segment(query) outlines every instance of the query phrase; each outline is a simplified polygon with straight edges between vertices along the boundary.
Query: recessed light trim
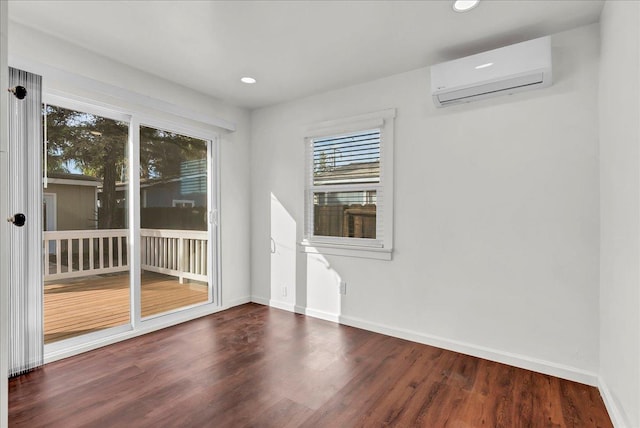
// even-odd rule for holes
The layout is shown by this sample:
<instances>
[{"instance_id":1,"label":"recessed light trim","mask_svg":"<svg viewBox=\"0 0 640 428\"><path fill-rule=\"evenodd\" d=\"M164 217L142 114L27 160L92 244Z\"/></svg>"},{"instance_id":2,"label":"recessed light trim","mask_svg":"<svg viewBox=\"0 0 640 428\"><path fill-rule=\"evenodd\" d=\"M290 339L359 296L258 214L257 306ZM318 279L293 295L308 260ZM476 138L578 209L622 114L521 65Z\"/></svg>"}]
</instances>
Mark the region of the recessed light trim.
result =
<instances>
[{"instance_id":1,"label":"recessed light trim","mask_svg":"<svg viewBox=\"0 0 640 428\"><path fill-rule=\"evenodd\" d=\"M253 84L257 82L257 81L255 78L246 76L248 77L243 77L239 80L242 80L240 81L246 84Z\"/></svg>"},{"instance_id":2,"label":"recessed light trim","mask_svg":"<svg viewBox=\"0 0 640 428\"><path fill-rule=\"evenodd\" d=\"M478 6L480 0L456 0L453 5L453 10L457 12L466 12Z\"/></svg>"}]
</instances>

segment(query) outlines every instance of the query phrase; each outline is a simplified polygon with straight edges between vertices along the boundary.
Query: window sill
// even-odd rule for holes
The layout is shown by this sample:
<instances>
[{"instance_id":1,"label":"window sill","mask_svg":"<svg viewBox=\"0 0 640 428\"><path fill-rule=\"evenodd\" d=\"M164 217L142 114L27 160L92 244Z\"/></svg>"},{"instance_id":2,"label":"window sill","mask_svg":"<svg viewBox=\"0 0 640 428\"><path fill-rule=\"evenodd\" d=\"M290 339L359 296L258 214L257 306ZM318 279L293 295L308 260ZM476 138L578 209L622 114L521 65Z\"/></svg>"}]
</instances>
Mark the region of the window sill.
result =
<instances>
[{"instance_id":1,"label":"window sill","mask_svg":"<svg viewBox=\"0 0 640 428\"><path fill-rule=\"evenodd\" d=\"M354 257L381 260L392 260L392 249L356 246L343 245L337 244L302 241L299 245L299 250L304 253L313 254L330 255Z\"/></svg>"}]
</instances>

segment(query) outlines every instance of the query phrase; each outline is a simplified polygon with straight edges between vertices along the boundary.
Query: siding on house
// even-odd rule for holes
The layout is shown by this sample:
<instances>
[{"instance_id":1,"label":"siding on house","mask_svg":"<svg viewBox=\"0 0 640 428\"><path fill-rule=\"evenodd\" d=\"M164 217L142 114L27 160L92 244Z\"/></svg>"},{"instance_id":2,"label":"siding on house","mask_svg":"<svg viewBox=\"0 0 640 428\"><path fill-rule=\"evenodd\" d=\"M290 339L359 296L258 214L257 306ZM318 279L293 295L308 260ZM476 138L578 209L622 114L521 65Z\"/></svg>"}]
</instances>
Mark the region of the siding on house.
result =
<instances>
[{"instance_id":1,"label":"siding on house","mask_svg":"<svg viewBox=\"0 0 640 428\"><path fill-rule=\"evenodd\" d=\"M56 184L49 184L43 192L56 194L56 205L57 225L56 230L78 230L95 229L97 224L96 217L96 187L83 185Z\"/></svg>"},{"instance_id":2,"label":"siding on house","mask_svg":"<svg viewBox=\"0 0 640 428\"><path fill-rule=\"evenodd\" d=\"M176 181L165 183L156 183L142 189L142 207L173 207L173 201L193 201L193 207L206 207L207 202L206 185L206 177L201 178L204 184L195 189L186 188L182 182ZM202 191L197 191L202 186ZM191 190L197 190L193 193Z\"/></svg>"}]
</instances>

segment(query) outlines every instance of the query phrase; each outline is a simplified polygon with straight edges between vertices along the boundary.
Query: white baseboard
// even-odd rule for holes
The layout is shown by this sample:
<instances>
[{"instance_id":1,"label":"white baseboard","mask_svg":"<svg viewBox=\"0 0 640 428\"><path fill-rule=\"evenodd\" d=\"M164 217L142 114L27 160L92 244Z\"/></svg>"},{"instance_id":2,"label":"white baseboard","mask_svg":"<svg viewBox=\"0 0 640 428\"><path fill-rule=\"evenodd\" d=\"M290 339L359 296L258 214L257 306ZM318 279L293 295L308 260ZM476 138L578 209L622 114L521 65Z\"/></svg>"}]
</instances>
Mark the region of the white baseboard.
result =
<instances>
[{"instance_id":1,"label":"white baseboard","mask_svg":"<svg viewBox=\"0 0 640 428\"><path fill-rule=\"evenodd\" d=\"M294 304L273 299L269 299L258 296L251 296L251 302L264 305L273 307L278 309L285 310L290 312L294 312L295 306Z\"/></svg>"},{"instance_id":2,"label":"white baseboard","mask_svg":"<svg viewBox=\"0 0 640 428\"><path fill-rule=\"evenodd\" d=\"M625 428L630 426L627 422L624 412L620 408L616 403L606 383L603 378L599 376L598 379L598 385L597 385L612 423L615 428Z\"/></svg>"},{"instance_id":3,"label":"white baseboard","mask_svg":"<svg viewBox=\"0 0 640 428\"><path fill-rule=\"evenodd\" d=\"M454 340L409 330L392 327L353 317L340 315L288 303L269 300L268 305L277 308L302 314L313 317L407 340L432 346L517 367L593 386L599 386L597 373L557 363L528 356L494 349L474 344ZM253 296L252 301L263 304L267 300Z\"/></svg>"},{"instance_id":4,"label":"white baseboard","mask_svg":"<svg viewBox=\"0 0 640 428\"><path fill-rule=\"evenodd\" d=\"M269 300L258 296L252 296L251 301L255 303L266 305L279 309L297 313L337 323L340 323L339 314L336 314L304 307L286 302L283 302L272 299Z\"/></svg>"},{"instance_id":5,"label":"white baseboard","mask_svg":"<svg viewBox=\"0 0 640 428\"><path fill-rule=\"evenodd\" d=\"M509 365L593 386L597 386L598 382L596 373L573 367L527 356L489 348L477 345L408 330L390 327L381 324L369 322L358 318L346 316L339 316L340 323L351 326L436 347Z\"/></svg>"},{"instance_id":6,"label":"white baseboard","mask_svg":"<svg viewBox=\"0 0 640 428\"><path fill-rule=\"evenodd\" d=\"M244 297L232 300L227 302L223 302L222 309L223 310L224 310L237 306L251 302L251 296L246 296Z\"/></svg>"},{"instance_id":7,"label":"white baseboard","mask_svg":"<svg viewBox=\"0 0 640 428\"><path fill-rule=\"evenodd\" d=\"M294 312L295 305L291 303L279 301L271 299L268 304L270 306L279 309L285 310L290 312Z\"/></svg>"},{"instance_id":8,"label":"white baseboard","mask_svg":"<svg viewBox=\"0 0 640 428\"><path fill-rule=\"evenodd\" d=\"M295 308L295 312L301 314L337 323L340 323L340 318L339 314L331 313L327 312L304 307L296 305Z\"/></svg>"},{"instance_id":9,"label":"white baseboard","mask_svg":"<svg viewBox=\"0 0 640 428\"><path fill-rule=\"evenodd\" d=\"M250 302L251 300L251 302L267 306L269 306L269 299L264 298L257 296L251 296Z\"/></svg>"}]
</instances>

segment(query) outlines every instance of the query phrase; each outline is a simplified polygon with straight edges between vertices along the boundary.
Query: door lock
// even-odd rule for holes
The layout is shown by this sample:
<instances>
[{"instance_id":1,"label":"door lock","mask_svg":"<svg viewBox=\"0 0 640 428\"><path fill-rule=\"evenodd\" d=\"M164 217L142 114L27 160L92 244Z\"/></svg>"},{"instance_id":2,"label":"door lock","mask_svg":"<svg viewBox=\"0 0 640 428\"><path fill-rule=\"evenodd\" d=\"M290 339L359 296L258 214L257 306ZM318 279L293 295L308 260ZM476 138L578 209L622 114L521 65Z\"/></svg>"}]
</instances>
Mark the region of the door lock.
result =
<instances>
[{"instance_id":1,"label":"door lock","mask_svg":"<svg viewBox=\"0 0 640 428\"><path fill-rule=\"evenodd\" d=\"M13 223L15 226L20 227L24 226L26 222L26 217L23 213L18 213L8 218L7 217L7 221Z\"/></svg>"}]
</instances>

